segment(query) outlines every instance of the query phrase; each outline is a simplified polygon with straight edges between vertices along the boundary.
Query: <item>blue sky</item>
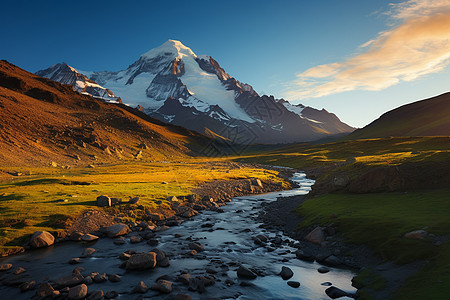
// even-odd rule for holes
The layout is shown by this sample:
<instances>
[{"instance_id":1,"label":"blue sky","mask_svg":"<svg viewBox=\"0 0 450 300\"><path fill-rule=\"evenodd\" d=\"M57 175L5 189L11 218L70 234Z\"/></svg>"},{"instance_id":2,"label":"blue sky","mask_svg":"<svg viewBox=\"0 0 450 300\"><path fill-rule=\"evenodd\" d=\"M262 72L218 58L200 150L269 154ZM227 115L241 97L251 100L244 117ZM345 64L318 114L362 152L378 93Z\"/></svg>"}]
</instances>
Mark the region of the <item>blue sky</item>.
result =
<instances>
[{"instance_id":1,"label":"blue sky","mask_svg":"<svg viewBox=\"0 0 450 300\"><path fill-rule=\"evenodd\" d=\"M448 91L449 68L444 57L448 44L438 44L445 50L428 50L429 60L440 58L439 67L425 72L421 68L396 70L401 68L402 62L384 65L385 61L391 59L384 49L390 37L398 36L396 29L421 17L425 18L447 10L450 0L435 0L433 5L429 0L391 1L332 0L324 1L104 1L2 1L0 15L2 43L0 57L32 72L63 61L78 69L95 71L124 69L147 51L171 39L179 40L198 54L207 54L215 58L228 73L239 80L251 84L259 92L333 112L344 121L353 126L362 127L375 119L384 112L400 105ZM369 60L377 64L377 72L360 72L359 65L368 64ZM411 60L411 64L424 66L427 62ZM366 83L355 83L355 79L367 78ZM420 74L411 80L408 72ZM381 73L386 81L377 80ZM388 75L380 68L390 69ZM398 37L397 43L402 45L403 41ZM360 54L375 52L370 56ZM435 7L437 2L443 6ZM372 40L370 44L360 47Z\"/></svg>"}]
</instances>

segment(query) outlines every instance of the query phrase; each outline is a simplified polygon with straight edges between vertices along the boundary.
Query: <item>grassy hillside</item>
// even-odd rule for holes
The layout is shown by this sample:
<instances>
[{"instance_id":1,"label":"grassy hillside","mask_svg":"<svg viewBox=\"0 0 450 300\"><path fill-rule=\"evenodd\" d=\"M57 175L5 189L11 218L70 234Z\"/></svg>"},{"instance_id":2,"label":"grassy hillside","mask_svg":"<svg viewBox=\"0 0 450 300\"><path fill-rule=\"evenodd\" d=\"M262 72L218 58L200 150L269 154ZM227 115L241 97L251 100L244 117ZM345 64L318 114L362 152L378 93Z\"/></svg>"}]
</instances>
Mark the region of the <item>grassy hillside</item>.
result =
<instances>
[{"instance_id":1,"label":"grassy hillside","mask_svg":"<svg viewBox=\"0 0 450 300\"><path fill-rule=\"evenodd\" d=\"M392 138L381 138L344 141L318 145L298 144L262 152L255 151L243 154L242 159L246 161L262 162L273 165L287 166L299 169L303 169L312 167L331 166L338 166L350 159L358 166L362 168L368 166L396 165L408 162L420 162L425 161L448 162L450 154L450 137L394 137Z\"/></svg>"},{"instance_id":2,"label":"grassy hillside","mask_svg":"<svg viewBox=\"0 0 450 300\"><path fill-rule=\"evenodd\" d=\"M383 137L396 136L450 136L450 93L446 93L441 95L431 98L415 102L399 107L384 114L379 118L370 124L359 130L355 131L346 137L346 139L362 139Z\"/></svg>"}]
</instances>

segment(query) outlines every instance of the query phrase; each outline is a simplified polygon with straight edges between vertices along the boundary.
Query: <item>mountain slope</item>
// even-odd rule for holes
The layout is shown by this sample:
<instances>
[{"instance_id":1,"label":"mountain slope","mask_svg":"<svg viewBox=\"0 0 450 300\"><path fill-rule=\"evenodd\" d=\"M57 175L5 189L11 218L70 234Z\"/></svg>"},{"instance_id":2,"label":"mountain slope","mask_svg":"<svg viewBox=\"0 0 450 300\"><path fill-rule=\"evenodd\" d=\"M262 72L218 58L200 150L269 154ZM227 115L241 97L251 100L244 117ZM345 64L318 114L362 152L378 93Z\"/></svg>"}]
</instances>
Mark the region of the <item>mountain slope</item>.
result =
<instances>
[{"instance_id":1,"label":"mountain slope","mask_svg":"<svg viewBox=\"0 0 450 300\"><path fill-rule=\"evenodd\" d=\"M25 71L3 60L0 63L0 149L0 166L38 165L50 165L53 161L60 165L84 165L126 159L164 160L189 155L193 148L210 140L194 132L171 125L165 124L129 107L119 104L111 104L77 92L70 86L61 84Z\"/></svg>"},{"instance_id":2,"label":"mountain slope","mask_svg":"<svg viewBox=\"0 0 450 300\"><path fill-rule=\"evenodd\" d=\"M203 133L211 131L235 143L247 144L256 143L285 143L316 140L331 135L351 132L353 128L343 123L333 114L300 105L295 106L282 99L276 99L272 96L258 95L250 85L240 82L228 74L212 57L204 55L198 56L189 48L178 41L168 40L166 43L145 53L125 70L114 72L107 71L97 72L76 71L102 86L112 91L128 105L142 107L146 113L160 120L185 127ZM56 71L52 70L41 74L50 77Z\"/></svg>"},{"instance_id":3,"label":"mountain slope","mask_svg":"<svg viewBox=\"0 0 450 300\"><path fill-rule=\"evenodd\" d=\"M379 118L363 128L355 131L346 138L351 139L356 139L398 136L450 136L450 93L445 93L438 96L404 105L388 112L384 114Z\"/></svg>"}]
</instances>

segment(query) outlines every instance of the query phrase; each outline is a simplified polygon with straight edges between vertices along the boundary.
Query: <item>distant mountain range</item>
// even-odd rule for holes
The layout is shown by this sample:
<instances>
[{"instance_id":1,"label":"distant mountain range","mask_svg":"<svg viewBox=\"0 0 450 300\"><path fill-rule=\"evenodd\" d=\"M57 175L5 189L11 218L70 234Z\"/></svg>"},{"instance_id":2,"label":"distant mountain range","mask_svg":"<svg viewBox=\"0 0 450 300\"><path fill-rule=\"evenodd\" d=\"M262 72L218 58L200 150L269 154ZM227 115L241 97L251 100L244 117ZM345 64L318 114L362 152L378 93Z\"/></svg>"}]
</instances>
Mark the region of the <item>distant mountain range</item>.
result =
<instances>
[{"instance_id":1,"label":"distant mountain range","mask_svg":"<svg viewBox=\"0 0 450 300\"><path fill-rule=\"evenodd\" d=\"M97 97L109 102L122 102L133 107L137 107L149 115L162 121L185 127L207 135L240 144L265 143L287 143L316 140L333 135L349 133L355 129L340 121L334 114L323 109L319 110L301 105L293 105L282 99L276 99L272 96L260 95L250 85L241 82L232 77L210 56L198 56L189 48L178 41L168 40L164 44L145 53L125 70L116 72L108 71L96 72L80 71L64 63L54 65L47 69L36 72L37 75L66 84L72 85L76 91Z\"/></svg>"},{"instance_id":2,"label":"distant mountain range","mask_svg":"<svg viewBox=\"0 0 450 300\"><path fill-rule=\"evenodd\" d=\"M450 136L450 93L445 93L438 96L404 105L385 113L376 120L363 128L355 131L346 137L346 139L358 139L377 138L394 136L398 137L403 136Z\"/></svg>"}]
</instances>

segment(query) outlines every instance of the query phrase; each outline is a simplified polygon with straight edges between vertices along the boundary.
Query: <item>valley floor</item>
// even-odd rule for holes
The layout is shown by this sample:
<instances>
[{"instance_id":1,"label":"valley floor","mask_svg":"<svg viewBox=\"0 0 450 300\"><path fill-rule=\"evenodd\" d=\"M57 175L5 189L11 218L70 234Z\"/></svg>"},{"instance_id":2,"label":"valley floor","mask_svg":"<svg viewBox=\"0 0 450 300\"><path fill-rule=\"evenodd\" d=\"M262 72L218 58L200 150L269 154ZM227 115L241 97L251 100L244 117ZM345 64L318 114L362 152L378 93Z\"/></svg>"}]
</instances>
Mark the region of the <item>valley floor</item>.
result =
<instances>
[{"instance_id":1,"label":"valley floor","mask_svg":"<svg viewBox=\"0 0 450 300\"><path fill-rule=\"evenodd\" d=\"M251 164L236 163L224 160L194 159L189 161L148 163L142 162L122 162L118 164L105 164L92 168L74 168L70 169L56 168L3 168L4 180L0 185L0 244L5 255L21 251L33 232L41 230L49 231L63 238L76 219L86 210L94 209L99 210L108 215L120 216L123 221L132 222L141 220L148 213L163 213L172 211L173 201L167 197L176 196L183 202L183 196L195 193L202 197L209 196L219 203L227 201L233 197L246 194L261 193L291 187L285 179L289 176L284 172ZM103 208L97 207L96 198L101 195L107 195L121 200L123 204L113 207ZM135 197L139 197L138 205L128 205L128 200ZM261 187L253 181L256 177L265 184Z\"/></svg>"}]
</instances>

